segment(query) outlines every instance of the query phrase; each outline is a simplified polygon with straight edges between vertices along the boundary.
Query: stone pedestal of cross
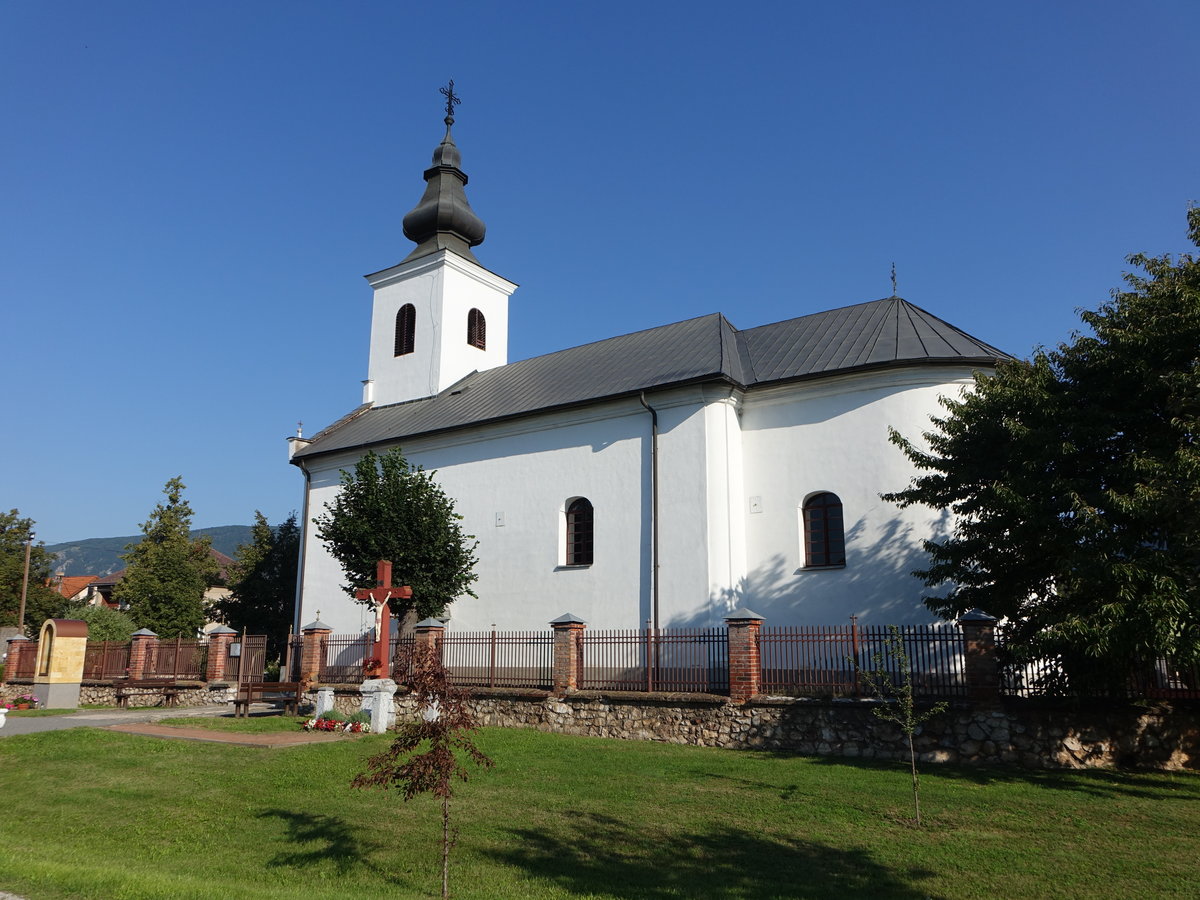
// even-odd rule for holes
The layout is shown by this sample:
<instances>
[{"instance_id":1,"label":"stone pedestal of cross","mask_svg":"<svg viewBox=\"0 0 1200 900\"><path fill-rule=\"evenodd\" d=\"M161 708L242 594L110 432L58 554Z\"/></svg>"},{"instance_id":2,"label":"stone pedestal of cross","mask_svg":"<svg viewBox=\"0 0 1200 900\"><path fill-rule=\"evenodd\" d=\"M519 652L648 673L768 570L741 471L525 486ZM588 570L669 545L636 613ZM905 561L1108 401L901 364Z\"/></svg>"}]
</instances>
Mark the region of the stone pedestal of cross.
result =
<instances>
[{"instance_id":1,"label":"stone pedestal of cross","mask_svg":"<svg viewBox=\"0 0 1200 900\"><path fill-rule=\"evenodd\" d=\"M390 644L391 618L387 603L391 599L411 599L413 590L408 586L392 586L392 562L380 559L377 564L376 585L374 589L360 589L354 594L357 599L371 601L375 615L375 640L370 656L381 661L381 668L369 677L389 678L391 674Z\"/></svg>"}]
</instances>

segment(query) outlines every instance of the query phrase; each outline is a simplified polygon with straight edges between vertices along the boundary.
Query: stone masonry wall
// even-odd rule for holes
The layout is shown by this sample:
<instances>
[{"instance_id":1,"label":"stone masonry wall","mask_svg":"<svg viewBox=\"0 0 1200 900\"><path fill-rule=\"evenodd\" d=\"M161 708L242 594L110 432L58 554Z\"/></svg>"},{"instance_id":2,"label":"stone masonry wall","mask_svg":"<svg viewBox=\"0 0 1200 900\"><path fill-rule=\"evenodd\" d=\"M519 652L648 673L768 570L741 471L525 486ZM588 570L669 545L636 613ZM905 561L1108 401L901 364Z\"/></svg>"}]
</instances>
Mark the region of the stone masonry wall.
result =
<instances>
[{"instance_id":1,"label":"stone masonry wall","mask_svg":"<svg viewBox=\"0 0 1200 900\"><path fill-rule=\"evenodd\" d=\"M757 696L742 705L711 695L628 694L581 691L559 698L542 692L477 689L470 704L481 726L533 728L558 733L742 749L782 750L811 755L897 760L907 760L907 740L898 728L872 714L877 700L803 700ZM1030 768L1068 768L1134 766L1167 769L1200 769L1200 707L1159 705L1152 707L1111 703L1090 705L1014 700L993 705L960 704L924 724L914 741L920 761L985 765L1012 764ZM356 688L336 693L335 707L343 712L357 711L360 697ZM414 716L414 703L407 694L396 695L397 716L402 720Z\"/></svg>"}]
</instances>

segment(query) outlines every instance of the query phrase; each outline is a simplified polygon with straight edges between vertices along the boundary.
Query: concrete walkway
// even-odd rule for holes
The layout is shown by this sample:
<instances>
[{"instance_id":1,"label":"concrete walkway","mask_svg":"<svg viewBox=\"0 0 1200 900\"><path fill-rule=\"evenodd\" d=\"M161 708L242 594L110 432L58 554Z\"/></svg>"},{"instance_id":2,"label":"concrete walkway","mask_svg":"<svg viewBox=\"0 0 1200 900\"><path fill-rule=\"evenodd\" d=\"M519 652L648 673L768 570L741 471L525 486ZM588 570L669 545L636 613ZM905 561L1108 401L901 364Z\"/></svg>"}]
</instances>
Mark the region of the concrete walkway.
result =
<instances>
[{"instance_id":1,"label":"concrete walkway","mask_svg":"<svg viewBox=\"0 0 1200 900\"><path fill-rule=\"evenodd\" d=\"M8 714L4 728L0 728L0 739L13 735L37 733L81 727L105 727L138 723L153 723L167 718L220 716L230 713L230 704L221 704L199 707L177 708L158 707L150 709L130 710L107 709L91 710L80 710L74 713L54 716L22 717ZM264 705L260 708L264 711L272 707Z\"/></svg>"}]
</instances>

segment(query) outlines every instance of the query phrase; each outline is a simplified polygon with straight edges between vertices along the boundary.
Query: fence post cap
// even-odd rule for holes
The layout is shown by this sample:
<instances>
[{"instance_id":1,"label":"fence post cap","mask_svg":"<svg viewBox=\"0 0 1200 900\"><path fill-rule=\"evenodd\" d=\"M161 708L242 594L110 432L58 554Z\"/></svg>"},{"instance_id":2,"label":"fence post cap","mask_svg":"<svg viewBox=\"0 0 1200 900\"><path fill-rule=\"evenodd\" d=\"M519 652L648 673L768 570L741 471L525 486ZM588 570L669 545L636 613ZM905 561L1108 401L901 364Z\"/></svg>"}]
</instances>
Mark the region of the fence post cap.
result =
<instances>
[{"instance_id":1,"label":"fence post cap","mask_svg":"<svg viewBox=\"0 0 1200 900\"><path fill-rule=\"evenodd\" d=\"M147 628L143 628L131 634L131 637L137 638L138 637L158 637L158 634Z\"/></svg>"},{"instance_id":2,"label":"fence post cap","mask_svg":"<svg viewBox=\"0 0 1200 900\"><path fill-rule=\"evenodd\" d=\"M980 608L976 607L959 617L956 621L960 624L982 624L993 623L997 621L996 617L991 616L984 612Z\"/></svg>"},{"instance_id":3,"label":"fence post cap","mask_svg":"<svg viewBox=\"0 0 1200 900\"><path fill-rule=\"evenodd\" d=\"M321 630L332 632L332 627L318 620L317 620L302 627L301 631L305 632Z\"/></svg>"},{"instance_id":4,"label":"fence post cap","mask_svg":"<svg viewBox=\"0 0 1200 900\"><path fill-rule=\"evenodd\" d=\"M7 640L8 643L11 643L19 641L30 641L31 639L19 634L9 637Z\"/></svg>"},{"instance_id":5,"label":"fence post cap","mask_svg":"<svg viewBox=\"0 0 1200 900\"><path fill-rule=\"evenodd\" d=\"M420 628L444 628L448 619L443 619L435 617L430 617L416 623L415 627Z\"/></svg>"},{"instance_id":6,"label":"fence post cap","mask_svg":"<svg viewBox=\"0 0 1200 900\"><path fill-rule=\"evenodd\" d=\"M725 622L736 621L752 620L765 621L763 616L745 608L740 608L724 616Z\"/></svg>"},{"instance_id":7,"label":"fence post cap","mask_svg":"<svg viewBox=\"0 0 1200 900\"><path fill-rule=\"evenodd\" d=\"M229 634L235 635L239 632L223 624L214 628L208 632L209 636L213 636Z\"/></svg>"},{"instance_id":8,"label":"fence post cap","mask_svg":"<svg viewBox=\"0 0 1200 900\"><path fill-rule=\"evenodd\" d=\"M585 620L571 613L564 613L564 614L550 621L550 625L569 624L586 624Z\"/></svg>"}]
</instances>

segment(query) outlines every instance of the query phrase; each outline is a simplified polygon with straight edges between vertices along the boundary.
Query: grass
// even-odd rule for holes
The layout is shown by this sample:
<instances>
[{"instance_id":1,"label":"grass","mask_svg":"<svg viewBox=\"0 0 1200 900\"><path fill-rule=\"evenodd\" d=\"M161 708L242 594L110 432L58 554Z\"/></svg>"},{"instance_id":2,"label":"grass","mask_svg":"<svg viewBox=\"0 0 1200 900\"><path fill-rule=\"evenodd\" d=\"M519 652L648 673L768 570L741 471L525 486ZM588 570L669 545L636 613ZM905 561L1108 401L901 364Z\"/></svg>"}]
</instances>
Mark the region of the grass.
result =
<instances>
[{"instance_id":1,"label":"grass","mask_svg":"<svg viewBox=\"0 0 1200 900\"><path fill-rule=\"evenodd\" d=\"M62 709L54 708L50 709L40 708L38 709L21 710L13 709L9 710L7 715L11 717L42 717L51 716L68 715L76 713L79 710L73 709Z\"/></svg>"},{"instance_id":2,"label":"grass","mask_svg":"<svg viewBox=\"0 0 1200 900\"><path fill-rule=\"evenodd\" d=\"M236 718L231 716L209 717L189 717L169 718L161 720L156 724L190 728L198 728L237 733L256 733L299 732L307 719L303 717L291 717L274 714Z\"/></svg>"},{"instance_id":3,"label":"grass","mask_svg":"<svg viewBox=\"0 0 1200 900\"><path fill-rule=\"evenodd\" d=\"M461 786L453 808L462 833L452 859L451 891L457 898L893 898L1194 897L1199 893L1195 862L1200 820L1200 776L1190 774L1060 772L932 767L923 775L924 830L910 827L908 778L902 765L570 737L518 730L485 729L478 741L498 766ZM7 810L0 820L0 887L35 900L62 898L255 898L432 897L438 894L438 815L432 797L405 803L396 795L350 790L347 782L388 739L376 736L278 751L147 738L90 728L0 739L0 792ZM207 727L258 729L296 727L297 720L277 718L208 720ZM179 724L196 727L207 720L182 719Z\"/></svg>"}]
</instances>

